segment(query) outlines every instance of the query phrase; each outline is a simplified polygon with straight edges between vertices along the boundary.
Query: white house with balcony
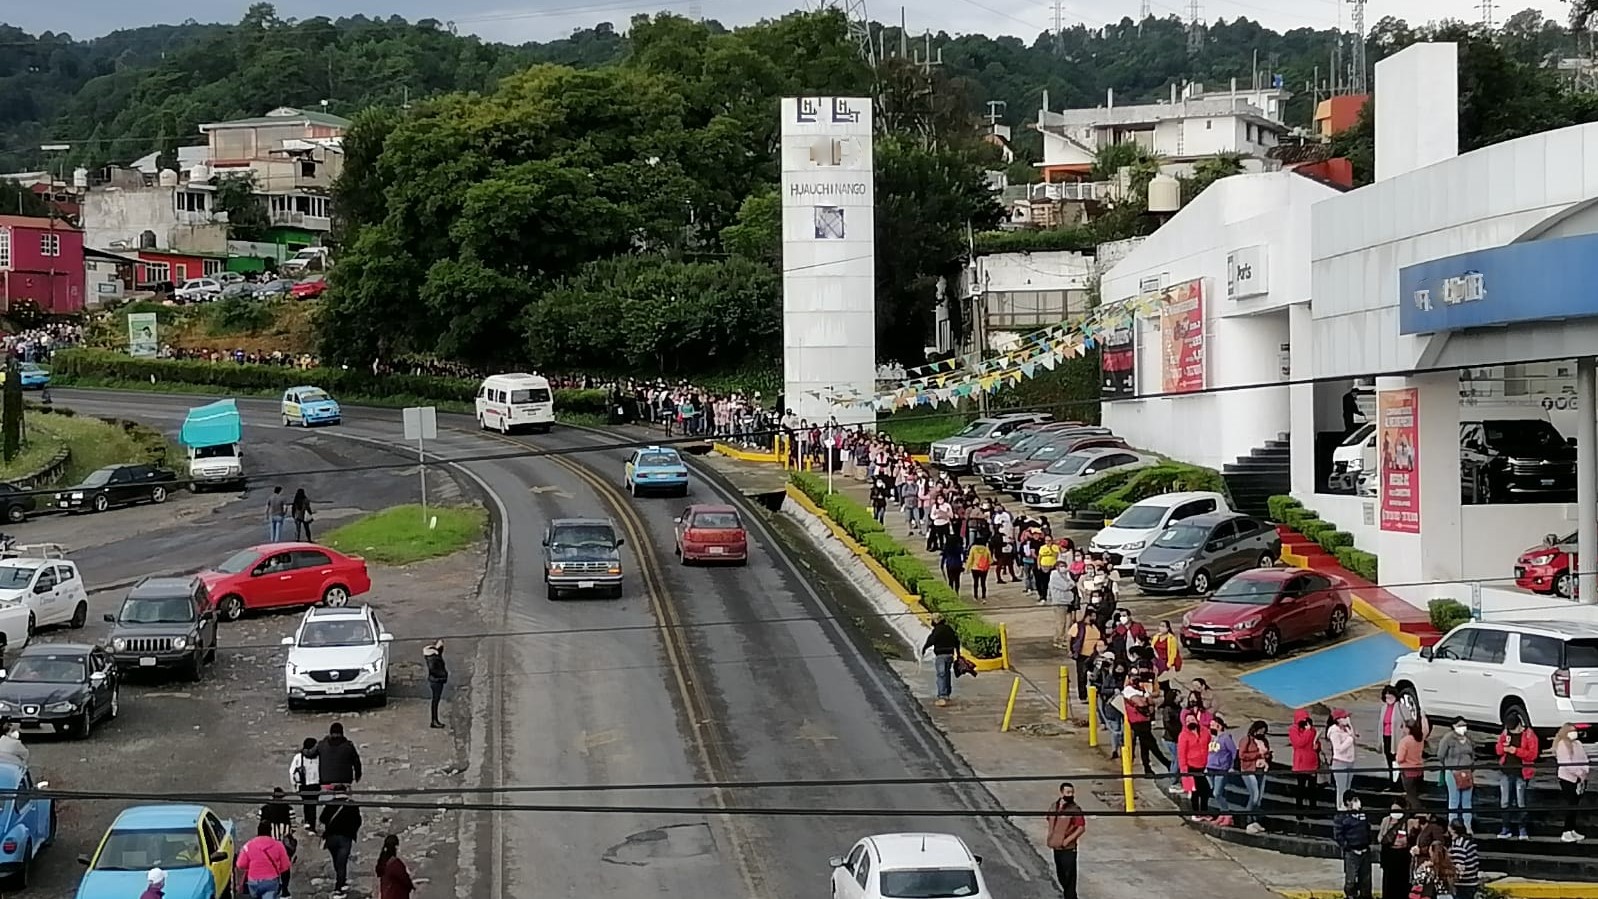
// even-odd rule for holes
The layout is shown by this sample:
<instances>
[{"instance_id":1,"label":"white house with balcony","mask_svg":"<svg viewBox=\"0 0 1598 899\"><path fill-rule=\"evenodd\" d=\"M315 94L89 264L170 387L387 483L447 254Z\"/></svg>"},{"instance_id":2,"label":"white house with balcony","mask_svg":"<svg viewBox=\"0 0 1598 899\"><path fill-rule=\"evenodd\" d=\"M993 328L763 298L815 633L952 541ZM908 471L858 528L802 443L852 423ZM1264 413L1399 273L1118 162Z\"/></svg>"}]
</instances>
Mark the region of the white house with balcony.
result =
<instances>
[{"instance_id":1,"label":"white house with balcony","mask_svg":"<svg viewBox=\"0 0 1598 899\"><path fill-rule=\"evenodd\" d=\"M329 192L343 165L342 138L351 121L328 113L281 107L258 117L201 125L200 130L208 139L209 169L213 178L248 173L254 177L257 192L264 197L272 225L325 233L332 226Z\"/></svg>"}]
</instances>

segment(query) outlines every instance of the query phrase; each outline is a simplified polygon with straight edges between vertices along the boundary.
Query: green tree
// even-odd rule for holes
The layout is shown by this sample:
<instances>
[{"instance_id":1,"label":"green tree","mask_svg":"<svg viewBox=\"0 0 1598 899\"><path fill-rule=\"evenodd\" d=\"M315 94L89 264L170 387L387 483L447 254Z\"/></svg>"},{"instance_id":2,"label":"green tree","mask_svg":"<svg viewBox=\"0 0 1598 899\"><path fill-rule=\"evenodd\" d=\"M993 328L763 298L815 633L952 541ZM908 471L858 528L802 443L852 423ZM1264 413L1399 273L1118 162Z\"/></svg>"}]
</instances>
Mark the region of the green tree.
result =
<instances>
[{"instance_id":1,"label":"green tree","mask_svg":"<svg viewBox=\"0 0 1598 899\"><path fill-rule=\"evenodd\" d=\"M15 180L0 179L0 215L16 215L34 217L48 217L51 211L49 205L28 187Z\"/></svg>"},{"instance_id":2,"label":"green tree","mask_svg":"<svg viewBox=\"0 0 1598 899\"><path fill-rule=\"evenodd\" d=\"M780 195L775 187L767 187L746 197L738 210L736 222L721 231L721 243L729 253L749 259L775 264L781 261L781 232L782 212Z\"/></svg>"},{"instance_id":3,"label":"green tree","mask_svg":"<svg viewBox=\"0 0 1598 899\"><path fill-rule=\"evenodd\" d=\"M270 224L266 206L261 196L256 191L256 180L254 174L218 175L214 180L213 209L226 213L228 217L228 236L235 240L252 241L261 239Z\"/></svg>"}]
</instances>

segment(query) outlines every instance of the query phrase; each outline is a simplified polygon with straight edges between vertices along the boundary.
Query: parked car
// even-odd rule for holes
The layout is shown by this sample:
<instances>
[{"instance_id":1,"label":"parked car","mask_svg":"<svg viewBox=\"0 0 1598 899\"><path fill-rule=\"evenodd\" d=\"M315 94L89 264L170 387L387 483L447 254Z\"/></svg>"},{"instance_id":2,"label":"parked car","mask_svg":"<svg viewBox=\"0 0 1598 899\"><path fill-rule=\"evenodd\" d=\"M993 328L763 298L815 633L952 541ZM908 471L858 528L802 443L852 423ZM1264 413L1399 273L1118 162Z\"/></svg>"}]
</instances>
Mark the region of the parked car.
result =
<instances>
[{"instance_id":1,"label":"parked car","mask_svg":"<svg viewBox=\"0 0 1598 899\"><path fill-rule=\"evenodd\" d=\"M1045 470L1055 462L1074 453L1091 448L1113 448L1131 451L1123 439L1111 436L1064 431L1061 437L1040 448L1033 456L1008 467L1002 474L999 487L1019 500L1027 479Z\"/></svg>"},{"instance_id":2,"label":"parked car","mask_svg":"<svg viewBox=\"0 0 1598 899\"><path fill-rule=\"evenodd\" d=\"M1067 496L1070 492L1114 471L1146 467L1158 463L1157 457L1111 446L1095 446L1076 450L1053 462L1041 471L1031 473L1022 484L1021 498L1030 507L1048 511L1065 508Z\"/></svg>"},{"instance_id":3,"label":"parked car","mask_svg":"<svg viewBox=\"0 0 1598 899\"><path fill-rule=\"evenodd\" d=\"M1598 742L1598 625L1582 621L1529 620L1498 622L1471 621L1455 627L1436 644L1397 658L1389 681L1411 714L1422 715L1434 723L1463 718L1474 729L1496 732L1515 716L1546 740L1566 722L1577 724L1582 742Z\"/></svg>"},{"instance_id":4,"label":"parked car","mask_svg":"<svg viewBox=\"0 0 1598 899\"><path fill-rule=\"evenodd\" d=\"M1050 426L1040 427L1033 438L1019 442L1008 451L983 458L975 463L973 469L987 485L995 489L1002 488L1004 473L1023 461L1046 459L1049 463L1065 454L1057 448L1040 456L1039 451L1049 445L1060 445L1066 437L1087 436L1114 437L1107 428L1083 426Z\"/></svg>"},{"instance_id":5,"label":"parked car","mask_svg":"<svg viewBox=\"0 0 1598 899\"><path fill-rule=\"evenodd\" d=\"M1231 511L1224 496L1210 490L1164 494L1142 500L1126 509L1108 526L1098 532L1090 542L1089 551L1105 555L1120 576L1129 577L1134 576L1139 556L1145 547L1173 523L1207 513Z\"/></svg>"},{"instance_id":6,"label":"parked car","mask_svg":"<svg viewBox=\"0 0 1598 899\"><path fill-rule=\"evenodd\" d=\"M107 613L103 618L111 624L110 641L114 660L123 669L177 669L193 681L201 680L205 664L215 661L218 638L217 611L203 582L197 577L148 577L133 586L116 613Z\"/></svg>"},{"instance_id":7,"label":"parked car","mask_svg":"<svg viewBox=\"0 0 1598 899\"><path fill-rule=\"evenodd\" d=\"M207 277L187 280L175 289L174 298L181 303L193 303L204 302L216 299L222 294L223 284L214 278Z\"/></svg>"},{"instance_id":8,"label":"parked car","mask_svg":"<svg viewBox=\"0 0 1598 899\"><path fill-rule=\"evenodd\" d=\"M1372 422L1360 425L1347 435L1333 451L1331 469L1327 485L1328 493L1356 493L1361 475L1367 474L1376 467L1376 424Z\"/></svg>"},{"instance_id":9,"label":"parked car","mask_svg":"<svg viewBox=\"0 0 1598 899\"><path fill-rule=\"evenodd\" d=\"M1184 616L1179 634L1183 644L1192 656L1223 653L1261 654L1269 659L1278 655L1284 647L1322 636L1335 640L1346 633L1352 602L1347 584L1339 578L1319 572L1296 569L1262 569L1243 572L1222 585L1214 595Z\"/></svg>"},{"instance_id":10,"label":"parked car","mask_svg":"<svg viewBox=\"0 0 1598 899\"><path fill-rule=\"evenodd\" d=\"M1017 452L1025 453L1029 446L1034 447L1046 433L1061 427L1076 427L1076 424L1039 423L1019 427L1009 434L973 448L968 452L970 468L972 472L980 475L980 463L1002 455Z\"/></svg>"},{"instance_id":11,"label":"parked car","mask_svg":"<svg viewBox=\"0 0 1598 899\"><path fill-rule=\"evenodd\" d=\"M247 281L240 280L225 284L220 295L220 299L234 299L245 300L254 298L258 284Z\"/></svg>"},{"instance_id":12,"label":"parked car","mask_svg":"<svg viewBox=\"0 0 1598 899\"><path fill-rule=\"evenodd\" d=\"M0 517L12 524L23 522L37 507L37 501L33 493L24 491L9 483L0 482Z\"/></svg>"},{"instance_id":13,"label":"parked car","mask_svg":"<svg viewBox=\"0 0 1598 899\"><path fill-rule=\"evenodd\" d=\"M139 895L145 889L147 872L157 866L167 873L162 895L166 899L226 899L232 891L236 846L234 822L223 819L204 805L159 804L128 807L118 814L92 854L78 857L79 863L88 867L76 892L76 899L118 899Z\"/></svg>"},{"instance_id":14,"label":"parked car","mask_svg":"<svg viewBox=\"0 0 1598 899\"><path fill-rule=\"evenodd\" d=\"M1576 493L1576 449L1550 422L1540 419L1503 419L1466 422L1460 424L1461 478L1461 497L1467 503L1575 502Z\"/></svg>"},{"instance_id":15,"label":"parked car","mask_svg":"<svg viewBox=\"0 0 1598 899\"><path fill-rule=\"evenodd\" d=\"M686 496L689 491L689 473L684 461L676 449L651 446L635 450L624 464L624 488L636 498L650 491L667 491L679 496Z\"/></svg>"},{"instance_id":16,"label":"parked car","mask_svg":"<svg viewBox=\"0 0 1598 899\"><path fill-rule=\"evenodd\" d=\"M79 739L87 738L98 721L114 719L119 713L119 677L112 655L100 645L65 643L35 643L22 651L7 669L0 671L0 716L16 721L26 730L49 729L57 733L69 732Z\"/></svg>"},{"instance_id":17,"label":"parked car","mask_svg":"<svg viewBox=\"0 0 1598 899\"><path fill-rule=\"evenodd\" d=\"M70 513L87 511L102 512L112 507L142 502L164 503L176 481L176 474L170 470L147 464L122 464L105 467L92 472L79 485L55 493L55 505Z\"/></svg>"},{"instance_id":18,"label":"parked car","mask_svg":"<svg viewBox=\"0 0 1598 899\"><path fill-rule=\"evenodd\" d=\"M283 639L281 644L289 648L285 669L286 700L289 709L297 709L309 702L361 698L369 700L380 706L386 705L389 687L389 647L394 637L385 630L373 607L363 605L354 607L312 608L307 611L294 635Z\"/></svg>"},{"instance_id":19,"label":"parked car","mask_svg":"<svg viewBox=\"0 0 1598 899\"><path fill-rule=\"evenodd\" d=\"M327 287L324 275L311 275L293 285L291 289L291 296L296 299L312 299L320 297L325 293Z\"/></svg>"},{"instance_id":20,"label":"parked car","mask_svg":"<svg viewBox=\"0 0 1598 899\"><path fill-rule=\"evenodd\" d=\"M65 624L75 629L83 627L88 615L87 591L76 564L66 559L63 548L56 543L14 546L0 561L0 600L20 605L27 610L27 632L30 636L40 627Z\"/></svg>"},{"instance_id":21,"label":"parked car","mask_svg":"<svg viewBox=\"0 0 1598 899\"><path fill-rule=\"evenodd\" d=\"M1136 583L1145 593L1186 592L1204 594L1234 575L1255 568L1273 568L1280 556L1282 542L1274 527L1251 517L1227 512L1217 512L1192 517L1172 523L1140 553L1136 570Z\"/></svg>"},{"instance_id":22,"label":"parked car","mask_svg":"<svg viewBox=\"0 0 1598 899\"><path fill-rule=\"evenodd\" d=\"M1528 549L1517 558L1514 570L1515 582L1518 587L1540 594L1550 594L1568 598L1574 596L1575 584L1574 571L1578 533L1572 532L1562 538L1555 534L1548 534L1541 545Z\"/></svg>"},{"instance_id":23,"label":"parked car","mask_svg":"<svg viewBox=\"0 0 1598 899\"><path fill-rule=\"evenodd\" d=\"M832 858L832 895L838 899L887 899L891 897L964 897L968 899L991 899L981 869L982 859L973 853L960 837L949 834L927 833L895 833L874 835L858 841L846 856Z\"/></svg>"},{"instance_id":24,"label":"parked car","mask_svg":"<svg viewBox=\"0 0 1598 899\"><path fill-rule=\"evenodd\" d=\"M216 604L220 617L233 622L250 610L321 604L331 608L347 606L352 597L366 594L372 588L367 563L362 557L347 555L313 543L284 542L254 546L233 554L214 568L203 570L197 576Z\"/></svg>"},{"instance_id":25,"label":"parked car","mask_svg":"<svg viewBox=\"0 0 1598 899\"><path fill-rule=\"evenodd\" d=\"M263 300L274 299L282 299L290 296L295 282L285 278L277 278L260 283L254 288L254 298Z\"/></svg>"},{"instance_id":26,"label":"parked car","mask_svg":"<svg viewBox=\"0 0 1598 899\"><path fill-rule=\"evenodd\" d=\"M728 505L696 504L688 507L675 521L675 551L684 566L696 561L734 561L744 564L748 559L748 534L740 515L734 507Z\"/></svg>"},{"instance_id":27,"label":"parked car","mask_svg":"<svg viewBox=\"0 0 1598 899\"><path fill-rule=\"evenodd\" d=\"M929 461L932 466L956 472L969 471L971 462L970 451L987 445L1030 424L1042 423L1052 417L1045 413L1011 413L974 420L953 436L932 443L929 448Z\"/></svg>"},{"instance_id":28,"label":"parked car","mask_svg":"<svg viewBox=\"0 0 1598 899\"><path fill-rule=\"evenodd\" d=\"M40 852L54 843L58 830L55 800L33 793L49 786L48 781L34 782L27 763L14 756L0 755L0 790L8 794L8 801L0 804L0 877L8 881L11 888L19 891L28 888L32 879L33 866Z\"/></svg>"},{"instance_id":29,"label":"parked car","mask_svg":"<svg viewBox=\"0 0 1598 899\"><path fill-rule=\"evenodd\" d=\"M603 592L614 598L621 598L623 590L623 571L619 548L625 543L613 522L607 519L583 519L572 518L550 520L543 541L546 590L548 599L557 601L567 592Z\"/></svg>"}]
</instances>

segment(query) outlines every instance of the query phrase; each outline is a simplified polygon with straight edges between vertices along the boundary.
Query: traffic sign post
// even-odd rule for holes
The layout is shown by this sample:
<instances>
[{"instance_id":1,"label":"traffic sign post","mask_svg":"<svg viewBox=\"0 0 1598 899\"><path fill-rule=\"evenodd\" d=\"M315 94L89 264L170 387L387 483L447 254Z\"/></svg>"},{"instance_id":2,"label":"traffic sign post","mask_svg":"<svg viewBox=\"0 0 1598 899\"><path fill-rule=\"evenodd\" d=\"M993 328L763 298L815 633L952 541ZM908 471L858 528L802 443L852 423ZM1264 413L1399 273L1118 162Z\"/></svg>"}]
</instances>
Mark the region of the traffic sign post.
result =
<instances>
[{"instance_id":1,"label":"traffic sign post","mask_svg":"<svg viewBox=\"0 0 1598 899\"><path fill-rule=\"evenodd\" d=\"M418 449L422 517L424 526L427 522L427 483L425 471L425 440L437 440L436 407L407 407L403 411L404 440L415 441Z\"/></svg>"}]
</instances>

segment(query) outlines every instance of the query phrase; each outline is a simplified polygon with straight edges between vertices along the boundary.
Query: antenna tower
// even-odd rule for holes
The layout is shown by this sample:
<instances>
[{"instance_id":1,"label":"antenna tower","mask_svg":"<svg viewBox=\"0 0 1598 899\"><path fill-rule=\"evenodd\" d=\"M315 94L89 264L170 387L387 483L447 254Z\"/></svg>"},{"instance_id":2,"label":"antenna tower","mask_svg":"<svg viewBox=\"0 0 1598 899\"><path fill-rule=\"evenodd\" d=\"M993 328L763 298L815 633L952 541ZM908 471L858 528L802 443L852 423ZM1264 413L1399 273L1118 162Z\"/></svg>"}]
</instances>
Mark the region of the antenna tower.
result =
<instances>
[{"instance_id":1,"label":"antenna tower","mask_svg":"<svg viewBox=\"0 0 1598 899\"><path fill-rule=\"evenodd\" d=\"M1367 94L1367 68L1365 18L1365 10L1366 0L1348 0L1352 9L1353 42L1351 60L1352 77L1349 81L1349 89L1356 94Z\"/></svg>"},{"instance_id":2,"label":"antenna tower","mask_svg":"<svg viewBox=\"0 0 1598 899\"><path fill-rule=\"evenodd\" d=\"M1188 15L1188 27L1187 44L1189 53L1196 53L1202 48L1203 40L1203 29L1201 5L1200 0L1189 0Z\"/></svg>"},{"instance_id":3,"label":"antenna tower","mask_svg":"<svg viewBox=\"0 0 1598 899\"><path fill-rule=\"evenodd\" d=\"M1053 0L1052 9L1052 31L1055 53L1059 56L1063 51L1063 40L1064 8L1062 0Z\"/></svg>"},{"instance_id":4,"label":"antenna tower","mask_svg":"<svg viewBox=\"0 0 1598 899\"><path fill-rule=\"evenodd\" d=\"M818 12L834 9L841 11L847 20L850 38L857 46L860 57L873 66L877 63L866 10L865 0L814 0L813 9Z\"/></svg>"},{"instance_id":5,"label":"antenna tower","mask_svg":"<svg viewBox=\"0 0 1598 899\"><path fill-rule=\"evenodd\" d=\"M1480 0L1476 7L1479 11L1481 24L1488 30L1492 30L1496 28L1495 16L1497 5L1493 0Z\"/></svg>"}]
</instances>

